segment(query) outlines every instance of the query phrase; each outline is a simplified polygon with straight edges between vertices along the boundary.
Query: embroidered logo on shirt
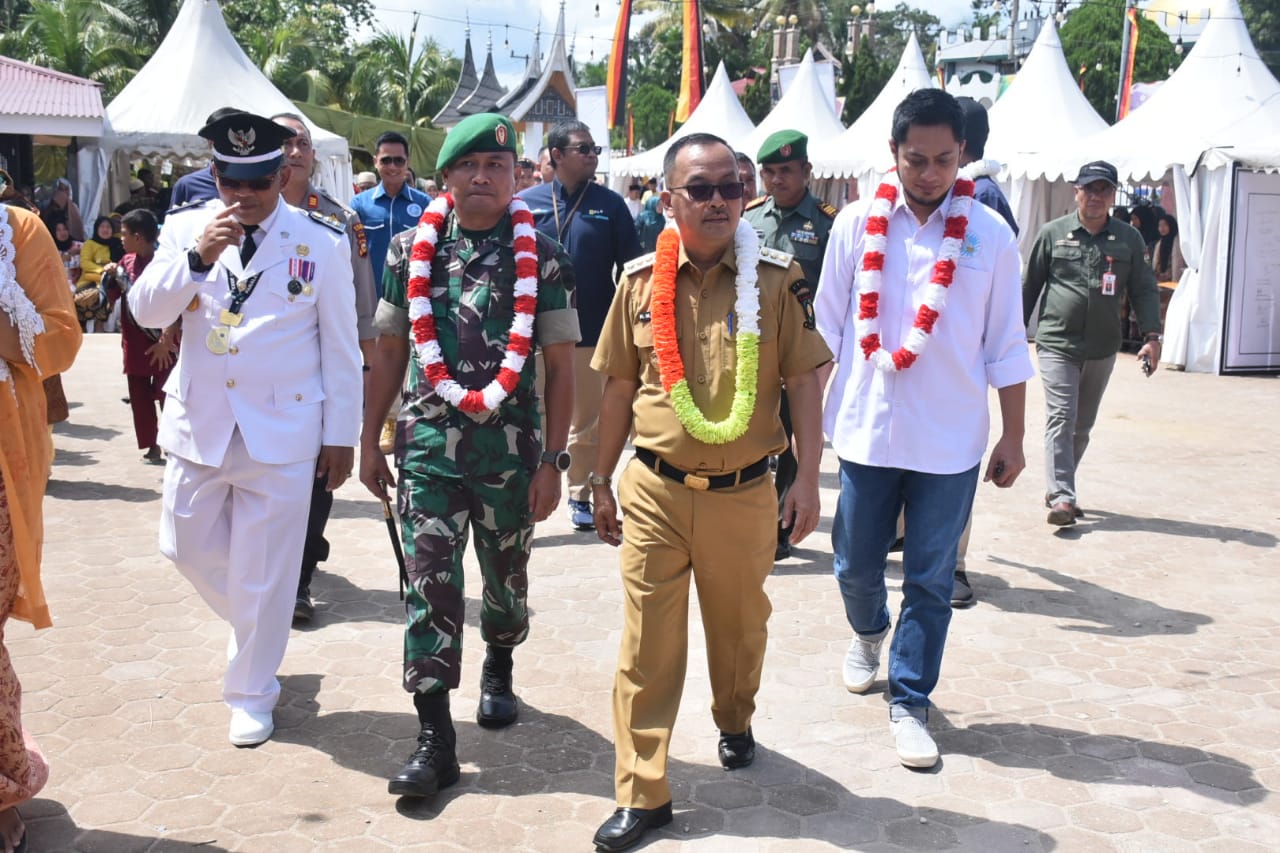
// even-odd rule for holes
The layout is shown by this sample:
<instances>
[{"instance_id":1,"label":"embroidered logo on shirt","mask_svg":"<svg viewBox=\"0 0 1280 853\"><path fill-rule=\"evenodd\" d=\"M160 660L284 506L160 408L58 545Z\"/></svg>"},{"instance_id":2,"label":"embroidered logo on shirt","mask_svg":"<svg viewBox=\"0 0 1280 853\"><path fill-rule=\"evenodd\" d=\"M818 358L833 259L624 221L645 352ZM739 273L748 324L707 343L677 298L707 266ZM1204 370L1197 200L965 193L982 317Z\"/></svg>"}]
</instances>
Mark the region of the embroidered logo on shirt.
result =
<instances>
[{"instance_id":1,"label":"embroidered logo on shirt","mask_svg":"<svg viewBox=\"0 0 1280 853\"><path fill-rule=\"evenodd\" d=\"M982 246L980 237L976 233L967 230L964 239L961 249L961 254L963 257L970 258L976 257L980 252Z\"/></svg>"}]
</instances>

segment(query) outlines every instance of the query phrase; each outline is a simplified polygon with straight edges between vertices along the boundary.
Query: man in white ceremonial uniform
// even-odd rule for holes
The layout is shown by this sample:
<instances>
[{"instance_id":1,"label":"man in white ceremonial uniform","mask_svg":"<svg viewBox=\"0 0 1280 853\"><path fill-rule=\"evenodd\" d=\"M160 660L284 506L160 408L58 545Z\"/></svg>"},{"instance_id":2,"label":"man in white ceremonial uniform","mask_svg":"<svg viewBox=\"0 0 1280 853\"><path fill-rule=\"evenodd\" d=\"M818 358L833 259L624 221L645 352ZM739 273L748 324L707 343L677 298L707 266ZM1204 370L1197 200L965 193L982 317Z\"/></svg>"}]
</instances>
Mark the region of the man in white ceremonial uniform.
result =
<instances>
[{"instance_id":1,"label":"man in white ceremonial uniform","mask_svg":"<svg viewBox=\"0 0 1280 853\"><path fill-rule=\"evenodd\" d=\"M313 478L325 474L332 491L351 474L361 415L362 376L349 245L340 228L283 203L280 193L288 177L281 146L294 132L259 116L237 112L204 127L199 134L211 140L219 198L174 212L165 223L156 257L129 293L130 307L140 324L161 328L182 317L185 345L168 382L158 442L169 456L164 481L160 547L218 615L232 625L223 697L231 709L230 741L240 747L268 740L273 730L272 712L281 688L275 674L284 656L297 586Z\"/></svg>"}]
</instances>

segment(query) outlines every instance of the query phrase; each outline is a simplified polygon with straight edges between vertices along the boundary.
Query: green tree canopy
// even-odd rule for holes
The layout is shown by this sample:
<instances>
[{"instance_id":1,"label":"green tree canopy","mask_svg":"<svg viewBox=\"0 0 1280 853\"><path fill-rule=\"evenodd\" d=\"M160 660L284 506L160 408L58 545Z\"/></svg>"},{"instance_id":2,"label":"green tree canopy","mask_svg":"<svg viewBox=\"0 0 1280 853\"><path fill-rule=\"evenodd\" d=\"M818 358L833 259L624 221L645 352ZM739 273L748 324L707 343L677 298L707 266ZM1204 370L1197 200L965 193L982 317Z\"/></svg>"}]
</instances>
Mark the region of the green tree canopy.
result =
<instances>
[{"instance_id":1,"label":"green tree canopy","mask_svg":"<svg viewBox=\"0 0 1280 853\"><path fill-rule=\"evenodd\" d=\"M1116 116L1116 97L1119 83L1121 46L1124 26L1125 0L1091 0L1070 13L1061 29L1060 35L1068 65L1077 74L1084 67L1084 94L1098 113L1109 122L1114 123ZM1179 58L1167 36L1159 25L1139 14L1139 37L1134 69L1134 82L1152 82L1166 79L1171 68L1176 68Z\"/></svg>"}]
</instances>

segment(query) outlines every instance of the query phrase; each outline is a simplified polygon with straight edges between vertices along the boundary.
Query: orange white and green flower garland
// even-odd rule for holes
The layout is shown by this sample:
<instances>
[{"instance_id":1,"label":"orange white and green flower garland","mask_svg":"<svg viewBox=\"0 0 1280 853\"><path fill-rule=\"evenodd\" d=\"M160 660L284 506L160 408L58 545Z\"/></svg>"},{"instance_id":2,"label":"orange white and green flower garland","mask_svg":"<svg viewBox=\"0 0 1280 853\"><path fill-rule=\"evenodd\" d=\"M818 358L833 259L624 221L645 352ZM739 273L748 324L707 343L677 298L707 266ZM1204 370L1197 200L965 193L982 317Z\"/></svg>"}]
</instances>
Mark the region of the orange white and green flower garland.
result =
<instances>
[{"instance_id":1,"label":"orange white and green flower garland","mask_svg":"<svg viewBox=\"0 0 1280 853\"><path fill-rule=\"evenodd\" d=\"M430 291L433 260L446 217L453 208L452 194L443 193L428 206L418 224L411 251L407 292L409 315L415 346L423 365L425 374L440 397L463 412L477 414L498 408L519 383L520 375L531 349L537 293L537 255L534 220L526 204L518 198L513 198L508 209L513 221L514 249L516 274L514 312L504 358L493 380L483 390L467 389L454 380L446 364L438 341Z\"/></svg>"},{"instance_id":2,"label":"orange white and green flower garland","mask_svg":"<svg viewBox=\"0 0 1280 853\"><path fill-rule=\"evenodd\" d=\"M746 221L740 219L734 238L736 264L734 316L737 324L735 335L735 392L728 417L720 421L709 421L693 400L679 350L675 319L675 299L680 241L678 230L670 228L664 230L657 240L650 308L655 352L663 388L669 394L674 411L687 432L696 439L708 444L726 444L745 434L756 404L759 365L760 303L757 281L757 266L759 262L759 244L756 232Z\"/></svg>"},{"instance_id":3,"label":"orange white and green flower garland","mask_svg":"<svg viewBox=\"0 0 1280 853\"><path fill-rule=\"evenodd\" d=\"M866 359L881 371L896 372L909 368L922 353L945 306L948 289L953 281L957 258L964 242L975 186L972 180L960 177L954 185L944 224L944 235L930 281L912 327L901 347L891 354L882 348L878 312L889 220L898 192L897 186L888 182L880 184L871 205L865 228L865 247L858 279L858 311L855 321L855 331Z\"/></svg>"}]
</instances>

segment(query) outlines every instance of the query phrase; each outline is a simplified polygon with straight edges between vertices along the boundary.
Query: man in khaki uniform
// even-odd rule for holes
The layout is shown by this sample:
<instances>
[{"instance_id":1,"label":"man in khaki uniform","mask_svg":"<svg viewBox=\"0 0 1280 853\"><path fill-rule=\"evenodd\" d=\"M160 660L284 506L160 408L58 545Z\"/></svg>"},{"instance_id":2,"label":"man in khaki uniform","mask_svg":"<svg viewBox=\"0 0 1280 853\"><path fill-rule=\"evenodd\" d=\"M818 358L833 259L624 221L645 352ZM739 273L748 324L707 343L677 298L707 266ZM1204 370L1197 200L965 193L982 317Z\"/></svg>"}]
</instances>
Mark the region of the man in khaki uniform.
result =
<instances>
[{"instance_id":1,"label":"man in khaki uniform","mask_svg":"<svg viewBox=\"0 0 1280 853\"><path fill-rule=\"evenodd\" d=\"M637 844L648 830L671 821L671 795L666 776L667 754L685 675L688 588L691 577L698 585L713 694L712 715L720 731L719 759L726 771L749 765L755 756L751 724L764 656L770 604L762 586L772 567L777 505L767 459L787 446L778 410L783 381L790 394L800 470L783 512L796 542L815 529L819 516L817 477L822 445L817 368L830 360L830 352L812 325L811 315L789 287L804 276L789 254L760 248L753 228L740 221L742 188L733 151L717 136L692 133L673 144L665 156L663 204L679 228L659 240L658 250L625 266L591 365L607 377L600 413L599 448L592 482L598 536L620 546L625 619L614 692L616 810L594 836L597 849L614 852ZM619 493L627 525L624 538L608 474L614 471L634 422L636 455L622 472ZM756 382L735 406L739 371L749 375L756 360Z\"/></svg>"}]
</instances>

